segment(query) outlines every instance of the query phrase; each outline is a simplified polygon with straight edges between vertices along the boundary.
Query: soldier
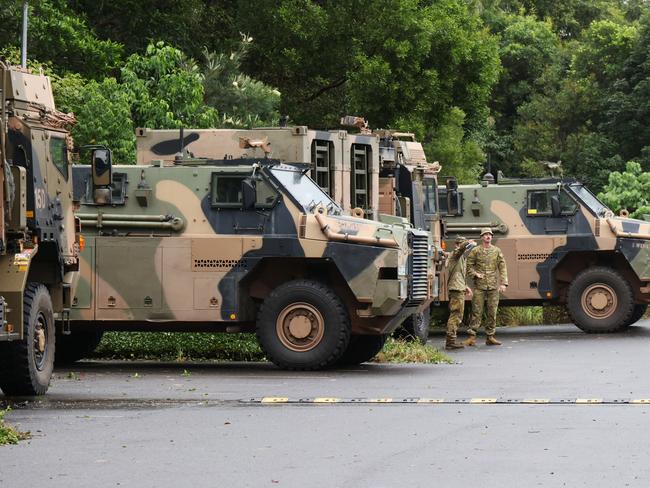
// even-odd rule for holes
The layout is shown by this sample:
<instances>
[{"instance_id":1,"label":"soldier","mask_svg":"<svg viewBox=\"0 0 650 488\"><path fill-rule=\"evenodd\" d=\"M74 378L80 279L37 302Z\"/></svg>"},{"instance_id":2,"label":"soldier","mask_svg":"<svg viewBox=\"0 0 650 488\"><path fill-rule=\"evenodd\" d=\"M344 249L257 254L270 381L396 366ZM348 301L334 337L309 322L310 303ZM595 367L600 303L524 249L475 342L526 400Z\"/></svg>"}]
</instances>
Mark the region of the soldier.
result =
<instances>
[{"instance_id":1,"label":"soldier","mask_svg":"<svg viewBox=\"0 0 650 488\"><path fill-rule=\"evenodd\" d=\"M463 318L466 295L470 299L472 296L472 290L466 285L466 251L476 245L475 241L471 240L466 240L463 236L458 236L455 241L455 248L449 260L448 286L449 294L449 309L450 313L447 324L446 344L445 349L450 350L459 349L464 347L462 343L456 342L457 334L457 329Z\"/></svg>"},{"instance_id":2,"label":"soldier","mask_svg":"<svg viewBox=\"0 0 650 488\"><path fill-rule=\"evenodd\" d=\"M467 258L467 274L474 279L474 295L472 301L472 311L468 333L470 337L464 341L464 345L475 346L477 332L482 320L484 302L487 301L487 319L485 325L487 338L486 345L502 345L495 337L496 325L496 318L499 299L499 293L503 293L508 285L507 273L505 260L501 250L491 244L493 234L490 228L482 228L481 233L481 245L471 250ZM497 271L500 284L497 286Z\"/></svg>"}]
</instances>

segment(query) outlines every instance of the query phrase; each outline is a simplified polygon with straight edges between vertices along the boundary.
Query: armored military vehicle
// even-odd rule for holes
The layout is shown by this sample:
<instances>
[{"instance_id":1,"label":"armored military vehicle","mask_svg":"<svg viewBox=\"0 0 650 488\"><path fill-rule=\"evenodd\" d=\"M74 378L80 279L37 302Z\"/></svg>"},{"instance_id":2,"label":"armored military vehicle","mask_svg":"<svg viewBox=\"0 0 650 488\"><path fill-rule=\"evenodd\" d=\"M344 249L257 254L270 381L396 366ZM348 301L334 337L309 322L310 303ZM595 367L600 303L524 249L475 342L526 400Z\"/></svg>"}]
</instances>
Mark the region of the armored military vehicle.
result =
<instances>
[{"instance_id":1,"label":"armored military vehicle","mask_svg":"<svg viewBox=\"0 0 650 488\"><path fill-rule=\"evenodd\" d=\"M287 165L278 160L229 157L225 159L185 158L136 165L113 166L108 148L94 148L91 166L74 166L75 197L86 243L81 259L81 277L71 312L71 330L157 330L254 331L268 358L280 367L291 369L316 369L338 364L360 363L371 358L382 348L386 336L408 316L429 306L432 301L428 233L413 229L404 218L387 216L376 222L344 215L344 210L309 177L310 165ZM243 144L258 147L251 139Z\"/></svg>"},{"instance_id":2,"label":"armored military vehicle","mask_svg":"<svg viewBox=\"0 0 650 488\"><path fill-rule=\"evenodd\" d=\"M456 185L452 179L440 193L440 205L448 238L458 235L477 238L482 227L492 228L495 243L503 252L508 265L509 285L501 303L515 305L552 303L565 305L575 324L586 332L612 332L620 330L637 321L644 313L650 300L650 223L616 216L584 185L577 180L554 178L528 179L509 179L500 177L497 184L490 174L478 185Z\"/></svg>"},{"instance_id":3,"label":"armored military vehicle","mask_svg":"<svg viewBox=\"0 0 650 488\"><path fill-rule=\"evenodd\" d=\"M35 395L45 393L49 385L55 353L55 318L61 321L60 331L67 331L66 327L78 265L78 245L72 203L72 180L68 150L72 143L66 128L74 121L73 117L56 111L49 78L0 63L0 79L2 116L0 120L0 150L2 154L0 177L0 387L5 395Z\"/></svg>"},{"instance_id":4,"label":"armored military vehicle","mask_svg":"<svg viewBox=\"0 0 650 488\"><path fill-rule=\"evenodd\" d=\"M342 121L346 126L358 126L361 132L351 133L345 130L313 130L303 126L266 128L249 130L227 129L169 130L137 129L137 163L147 165L154 161L170 164L188 157L221 157L225 158L270 157L290 163L311 163L310 176L345 211L359 217L378 219L380 214L406 217L414 227L427 230L431 237L431 246L437 266L429 271L435 275L439 270L440 259L441 227L436 208L438 163L428 163L421 145L412 134L386 130L371 132L362 118L347 116ZM401 335L414 337L425 343L428 336L429 315L426 309L407 318L400 330ZM438 295L438 280L434 279L432 293Z\"/></svg>"}]
</instances>

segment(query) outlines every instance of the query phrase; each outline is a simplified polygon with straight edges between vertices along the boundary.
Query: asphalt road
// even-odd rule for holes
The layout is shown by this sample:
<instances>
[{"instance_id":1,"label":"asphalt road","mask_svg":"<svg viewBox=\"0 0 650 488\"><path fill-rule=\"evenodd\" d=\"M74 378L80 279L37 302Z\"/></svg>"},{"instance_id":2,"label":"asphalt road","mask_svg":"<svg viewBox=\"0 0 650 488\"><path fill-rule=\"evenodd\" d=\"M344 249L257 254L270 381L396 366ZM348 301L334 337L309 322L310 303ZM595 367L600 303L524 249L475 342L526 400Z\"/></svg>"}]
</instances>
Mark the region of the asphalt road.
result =
<instances>
[{"instance_id":1,"label":"asphalt road","mask_svg":"<svg viewBox=\"0 0 650 488\"><path fill-rule=\"evenodd\" d=\"M534 486L647 487L650 482L650 465L645 457L650 448L650 321L643 322L621 335L586 335L572 326L523 327L498 331L502 347L479 347L453 353L456 365L366 365L348 370L307 373L283 372L268 364L202 364L87 362L57 372L46 399L16 405L6 420L33 435L32 440L0 449L0 487L188 487L390 487L473 486L487 487ZM442 335L431 338L440 347Z\"/></svg>"}]
</instances>

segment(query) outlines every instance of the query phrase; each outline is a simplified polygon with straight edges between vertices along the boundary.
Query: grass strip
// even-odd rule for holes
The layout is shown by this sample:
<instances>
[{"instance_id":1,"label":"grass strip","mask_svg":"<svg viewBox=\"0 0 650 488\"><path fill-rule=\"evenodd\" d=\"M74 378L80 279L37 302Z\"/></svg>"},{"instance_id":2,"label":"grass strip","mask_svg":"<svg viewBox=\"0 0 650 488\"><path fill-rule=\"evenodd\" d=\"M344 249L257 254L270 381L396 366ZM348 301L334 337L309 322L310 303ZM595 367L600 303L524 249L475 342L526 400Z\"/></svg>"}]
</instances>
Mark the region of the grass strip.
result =
<instances>
[{"instance_id":1,"label":"grass strip","mask_svg":"<svg viewBox=\"0 0 650 488\"><path fill-rule=\"evenodd\" d=\"M19 441L29 439L31 436L29 432L21 432L6 424L4 418L6 414L11 409L7 409L3 410L0 410L0 445L17 444Z\"/></svg>"},{"instance_id":2,"label":"grass strip","mask_svg":"<svg viewBox=\"0 0 650 488\"><path fill-rule=\"evenodd\" d=\"M174 332L107 332L92 357L108 359L142 359L171 361L202 360L233 361L265 361L264 353L260 348L254 334L196 333ZM449 363L453 362L450 358L431 346L389 338L383 350L374 360L383 363Z\"/></svg>"},{"instance_id":3,"label":"grass strip","mask_svg":"<svg viewBox=\"0 0 650 488\"><path fill-rule=\"evenodd\" d=\"M381 363L415 363L436 364L443 363L450 364L455 362L450 357L437 349L429 345L423 345L418 342L414 342L397 339L389 338L386 343L383 350L371 361Z\"/></svg>"}]
</instances>

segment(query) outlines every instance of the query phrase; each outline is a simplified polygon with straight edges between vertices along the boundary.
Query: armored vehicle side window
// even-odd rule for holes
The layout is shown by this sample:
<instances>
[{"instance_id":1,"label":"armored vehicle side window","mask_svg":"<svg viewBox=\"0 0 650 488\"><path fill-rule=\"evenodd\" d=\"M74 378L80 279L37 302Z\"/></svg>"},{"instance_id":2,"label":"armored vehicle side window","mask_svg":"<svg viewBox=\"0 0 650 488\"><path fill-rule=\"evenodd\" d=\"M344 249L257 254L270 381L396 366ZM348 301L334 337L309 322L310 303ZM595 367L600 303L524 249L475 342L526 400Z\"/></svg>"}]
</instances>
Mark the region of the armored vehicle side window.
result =
<instances>
[{"instance_id":1,"label":"armored vehicle side window","mask_svg":"<svg viewBox=\"0 0 650 488\"><path fill-rule=\"evenodd\" d=\"M250 175L236 174L238 175L229 174L213 173L211 187L211 206L218 208L234 208L241 207L242 203L242 182ZM277 192L273 189L269 183L264 180L255 180L256 192L256 208L270 208L276 204L278 197Z\"/></svg>"},{"instance_id":2,"label":"armored vehicle side window","mask_svg":"<svg viewBox=\"0 0 650 488\"><path fill-rule=\"evenodd\" d=\"M214 207L239 207L242 203L242 182L246 176L244 175L227 175L215 173L212 175L211 194L211 205Z\"/></svg>"},{"instance_id":3,"label":"armored vehicle side window","mask_svg":"<svg viewBox=\"0 0 650 488\"><path fill-rule=\"evenodd\" d=\"M530 216L548 216L552 215L551 197L558 194L557 190L536 190L528 192L528 201L527 214ZM559 193L559 199L561 215L571 215L575 213L577 209L577 204L564 190Z\"/></svg>"},{"instance_id":4,"label":"armored vehicle side window","mask_svg":"<svg viewBox=\"0 0 650 488\"><path fill-rule=\"evenodd\" d=\"M50 140L49 148L51 157L53 163L66 180L68 179L68 158L66 142L64 138L52 136Z\"/></svg>"}]
</instances>

